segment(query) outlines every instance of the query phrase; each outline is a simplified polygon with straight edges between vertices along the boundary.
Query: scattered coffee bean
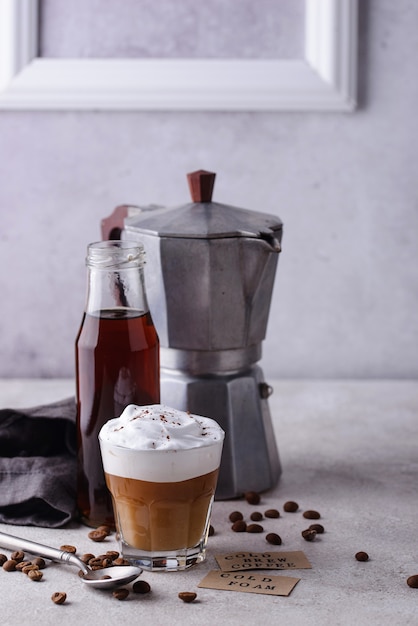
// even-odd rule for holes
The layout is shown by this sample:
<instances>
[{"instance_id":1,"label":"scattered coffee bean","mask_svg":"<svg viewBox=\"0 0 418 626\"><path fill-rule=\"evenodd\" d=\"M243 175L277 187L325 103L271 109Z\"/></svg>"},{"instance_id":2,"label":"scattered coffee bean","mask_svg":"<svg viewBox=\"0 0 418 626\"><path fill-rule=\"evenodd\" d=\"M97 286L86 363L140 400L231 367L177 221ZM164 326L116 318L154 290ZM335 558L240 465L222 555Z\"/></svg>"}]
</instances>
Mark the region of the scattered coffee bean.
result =
<instances>
[{"instance_id":1,"label":"scattered coffee bean","mask_svg":"<svg viewBox=\"0 0 418 626\"><path fill-rule=\"evenodd\" d=\"M364 551L360 551L355 554L355 557L357 561L366 561L369 559L369 555L365 552Z\"/></svg>"},{"instance_id":2,"label":"scattered coffee bean","mask_svg":"<svg viewBox=\"0 0 418 626\"><path fill-rule=\"evenodd\" d=\"M251 513L250 518L253 521L260 521L264 518L263 517L262 513L257 511L258 512L255 512Z\"/></svg>"},{"instance_id":3,"label":"scattered coffee bean","mask_svg":"<svg viewBox=\"0 0 418 626\"><path fill-rule=\"evenodd\" d=\"M119 552L115 551L107 551L106 553L106 557L111 559L113 561L119 557Z\"/></svg>"},{"instance_id":4,"label":"scattered coffee bean","mask_svg":"<svg viewBox=\"0 0 418 626\"><path fill-rule=\"evenodd\" d=\"M276 545L281 545L282 543L281 537L278 534L274 533L268 533L266 536L266 541L271 544Z\"/></svg>"},{"instance_id":5,"label":"scattered coffee bean","mask_svg":"<svg viewBox=\"0 0 418 626\"><path fill-rule=\"evenodd\" d=\"M88 561L88 564L91 569L95 569L102 568L102 564L103 560L101 557L94 557Z\"/></svg>"},{"instance_id":6,"label":"scattered coffee bean","mask_svg":"<svg viewBox=\"0 0 418 626\"><path fill-rule=\"evenodd\" d=\"M93 541L97 542L101 542L105 540L108 535L107 531L97 529L93 530L88 533L88 537Z\"/></svg>"},{"instance_id":7,"label":"scattered coffee bean","mask_svg":"<svg viewBox=\"0 0 418 626\"><path fill-rule=\"evenodd\" d=\"M43 577L43 573L38 569L36 570L32 570L28 572L28 577L33 581L37 582L41 581Z\"/></svg>"},{"instance_id":8,"label":"scattered coffee bean","mask_svg":"<svg viewBox=\"0 0 418 626\"><path fill-rule=\"evenodd\" d=\"M15 568L17 572L18 571L22 571L25 568L33 564L32 563L31 561L22 561L18 563L17 563Z\"/></svg>"},{"instance_id":9,"label":"scattered coffee bean","mask_svg":"<svg viewBox=\"0 0 418 626\"><path fill-rule=\"evenodd\" d=\"M17 563L23 561L25 556L24 552L22 551L16 551L11 553L10 559L11 559L17 562Z\"/></svg>"},{"instance_id":10,"label":"scattered coffee bean","mask_svg":"<svg viewBox=\"0 0 418 626\"><path fill-rule=\"evenodd\" d=\"M60 550L70 553L75 554L77 551L76 547L72 545L65 544L60 546Z\"/></svg>"},{"instance_id":11,"label":"scattered coffee bean","mask_svg":"<svg viewBox=\"0 0 418 626\"><path fill-rule=\"evenodd\" d=\"M307 529L301 532L302 536L306 541L307 541L311 542L315 540L317 534L315 530L311 529Z\"/></svg>"},{"instance_id":12,"label":"scattered coffee bean","mask_svg":"<svg viewBox=\"0 0 418 626\"><path fill-rule=\"evenodd\" d=\"M243 514L239 511L233 511L229 516L229 520L232 522L237 522L235 521L243 520Z\"/></svg>"},{"instance_id":13,"label":"scattered coffee bean","mask_svg":"<svg viewBox=\"0 0 418 626\"><path fill-rule=\"evenodd\" d=\"M292 501L287 501L284 505L283 507L285 512L295 512L298 510L299 506L296 502Z\"/></svg>"},{"instance_id":14,"label":"scattered coffee bean","mask_svg":"<svg viewBox=\"0 0 418 626\"><path fill-rule=\"evenodd\" d=\"M129 593L129 590L125 588L120 588L115 590L114 590L112 594L114 598L115 598L118 600L124 600L128 597Z\"/></svg>"},{"instance_id":15,"label":"scattered coffee bean","mask_svg":"<svg viewBox=\"0 0 418 626\"><path fill-rule=\"evenodd\" d=\"M79 557L81 561L87 564L91 560L95 558L95 555L94 555L90 553L85 553L87 554L84 554L80 557Z\"/></svg>"},{"instance_id":16,"label":"scattered coffee bean","mask_svg":"<svg viewBox=\"0 0 418 626\"><path fill-rule=\"evenodd\" d=\"M144 580L138 580L133 584L132 589L134 593L143 594L149 593L151 591L151 587L149 583Z\"/></svg>"},{"instance_id":17,"label":"scattered coffee bean","mask_svg":"<svg viewBox=\"0 0 418 626\"><path fill-rule=\"evenodd\" d=\"M262 526L259 524L255 523L247 525L246 531L249 533L262 533L264 530L263 526Z\"/></svg>"},{"instance_id":18,"label":"scattered coffee bean","mask_svg":"<svg viewBox=\"0 0 418 626\"><path fill-rule=\"evenodd\" d=\"M36 565L40 568L38 569L43 569L46 567L46 563L44 559L41 557L36 557L30 562L34 565Z\"/></svg>"},{"instance_id":19,"label":"scattered coffee bean","mask_svg":"<svg viewBox=\"0 0 418 626\"><path fill-rule=\"evenodd\" d=\"M178 595L178 596L183 602L190 603L194 601L196 599L197 595L196 593L192 592L180 592Z\"/></svg>"},{"instance_id":20,"label":"scattered coffee bean","mask_svg":"<svg viewBox=\"0 0 418 626\"><path fill-rule=\"evenodd\" d=\"M24 567L23 567L21 571L25 574L29 574L30 571L35 571L39 570L39 567L37 565L33 565L31 564Z\"/></svg>"},{"instance_id":21,"label":"scattered coffee bean","mask_svg":"<svg viewBox=\"0 0 418 626\"><path fill-rule=\"evenodd\" d=\"M264 514L266 518L279 518L280 516L280 512L276 509L267 509Z\"/></svg>"},{"instance_id":22,"label":"scattered coffee bean","mask_svg":"<svg viewBox=\"0 0 418 626\"><path fill-rule=\"evenodd\" d=\"M308 510L303 512L303 517L307 519L320 519L320 517L321 517L319 512L312 510Z\"/></svg>"},{"instance_id":23,"label":"scattered coffee bean","mask_svg":"<svg viewBox=\"0 0 418 626\"><path fill-rule=\"evenodd\" d=\"M8 558L5 554L1 554L0 552L0 566L4 566L3 565L8 559Z\"/></svg>"},{"instance_id":24,"label":"scattered coffee bean","mask_svg":"<svg viewBox=\"0 0 418 626\"><path fill-rule=\"evenodd\" d=\"M245 532L247 529L247 525L245 521L243 520L237 520L237 521L233 523L232 527L231 527L234 532Z\"/></svg>"},{"instance_id":25,"label":"scattered coffee bean","mask_svg":"<svg viewBox=\"0 0 418 626\"><path fill-rule=\"evenodd\" d=\"M100 525L96 530L107 533L106 534L106 535L110 535L112 531L110 527L106 525Z\"/></svg>"},{"instance_id":26,"label":"scattered coffee bean","mask_svg":"<svg viewBox=\"0 0 418 626\"><path fill-rule=\"evenodd\" d=\"M407 582L408 586L409 586L412 588L418 588L418 575L413 575L409 577L408 576Z\"/></svg>"},{"instance_id":27,"label":"scattered coffee bean","mask_svg":"<svg viewBox=\"0 0 418 626\"><path fill-rule=\"evenodd\" d=\"M113 561L113 565L117 566L124 565L130 565L130 562L122 557L119 557Z\"/></svg>"},{"instance_id":28,"label":"scattered coffee bean","mask_svg":"<svg viewBox=\"0 0 418 626\"><path fill-rule=\"evenodd\" d=\"M323 534L325 530L323 526L320 524L316 523L309 526L309 529L314 530L318 533L316 534Z\"/></svg>"},{"instance_id":29,"label":"scattered coffee bean","mask_svg":"<svg viewBox=\"0 0 418 626\"><path fill-rule=\"evenodd\" d=\"M259 504L260 500L260 496L259 493L253 491L249 491L244 494L244 497L247 502L254 505Z\"/></svg>"},{"instance_id":30,"label":"scattered coffee bean","mask_svg":"<svg viewBox=\"0 0 418 626\"><path fill-rule=\"evenodd\" d=\"M67 596L65 592L56 592L52 594L51 599L54 603L59 605L63 604L66 600Z\"/></svg>"},{"instance_id":31,"label":"scattered coffee bean","mask_svg":"<svg viewBox=\"0 0 418 626\"><path fill-rule=\"evenodd\" d=\"M215 532L215 530L213 526L211 525L209 526L208 535L209 537L214 536Z\"/></svg>"},{"instance_id":32,"label":"scattered coffee bean","mask_svg":"<svg viewBox=\"0 0 418 626\"><path fill-rule=\"evenodd\" d=\"M16 561L12 559L7 559L3 564L3 569L8 572L15 571L16 569L17 562Z\"/></svg>"}]
</instances>

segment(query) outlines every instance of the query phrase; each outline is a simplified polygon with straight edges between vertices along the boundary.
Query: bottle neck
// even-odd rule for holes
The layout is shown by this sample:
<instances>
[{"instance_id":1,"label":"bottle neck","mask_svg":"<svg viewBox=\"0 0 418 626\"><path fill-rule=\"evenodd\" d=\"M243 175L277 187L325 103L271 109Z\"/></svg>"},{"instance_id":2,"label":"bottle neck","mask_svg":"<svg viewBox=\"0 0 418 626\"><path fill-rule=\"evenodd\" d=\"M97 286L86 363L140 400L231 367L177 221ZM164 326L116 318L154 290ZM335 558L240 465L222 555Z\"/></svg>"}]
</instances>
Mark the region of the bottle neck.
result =
<instances>
[{"instance_id":1,"label":"bottle neck","mask_svg":"<svg viewBox=\"0 0 418 626\"><path fill-rule=\"evenodd\" d=\"M87 313L97 315L104 311L114 310L131 312L136 311L141 314L145 314L149 311L144 284L144 278L143 269L139 267L107 270L88 267L88 283L86 305L85 309Z\"/></svg>"},{"instance_id":2,"label":"bottle neck","mask_svg":"<svg viewBox=\"0 0 418 626\"><path fill-rule=\"evenodd\" d=\"M126 312L130 314L134 311L144 315L149 311L145 293L143 267L144 263L144 252L143 245L138 242L120 241L116 240L96 242L89 245L86 261L88 272L86 308L86 313L97 315L109 315L110 311Z\"/></svg>"}]
</instances>

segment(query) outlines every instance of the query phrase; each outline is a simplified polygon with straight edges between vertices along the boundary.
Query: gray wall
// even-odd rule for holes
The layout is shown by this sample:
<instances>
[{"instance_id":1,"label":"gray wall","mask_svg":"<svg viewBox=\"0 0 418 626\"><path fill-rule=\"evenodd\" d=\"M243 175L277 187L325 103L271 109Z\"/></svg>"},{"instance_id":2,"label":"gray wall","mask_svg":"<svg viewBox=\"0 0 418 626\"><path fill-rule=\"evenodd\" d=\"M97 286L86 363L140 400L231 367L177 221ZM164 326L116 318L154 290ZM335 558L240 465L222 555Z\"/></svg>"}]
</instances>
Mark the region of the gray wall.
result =
<instances>
[{"instance_id":1,"label":"gray wall","mask_svg":"<svg viewBox=\"0 0 418 626\"><path fill-rule=\"evenodd\" d=\"M417 200L418 4L415 0L360 0L359 107L354 114L326 113L272 113L0 112L0 287L2 310L0 326L0 376L35 377L73 376L73 346L84 303L85 287L84 257L87 243L100 238L99 221L121 203L177 205L189 201L185 173L201 168L218 172L214 200L279 215L284 223L285 230L262 365L267 377L380 377L413 378L418 376L418 204ZM44 2L43 24L44 54L67 55L64 35L55 37L53 28L66 23L80 55L91 53L88 34L65 14L69 7L96 6L99 0L73 3L50 0ZM97 47L106 40L104 32L112 0L101 0L102 19L95 23ZM283 11L301 38L297 25L302 3L286 2ZM114 31L110 49L103 47L103 55L128 54ZM272 54L271 33L267 22L265 57ZM183 2L193 26L195 3ZM243 12L239 19L253 28L251 14ZM274 12L274 2L263 1L264 9ZM158 3L173 11L173 0ZM211 5L219 12L224 4L219 0Z\"/></svg>"}]
</instances>

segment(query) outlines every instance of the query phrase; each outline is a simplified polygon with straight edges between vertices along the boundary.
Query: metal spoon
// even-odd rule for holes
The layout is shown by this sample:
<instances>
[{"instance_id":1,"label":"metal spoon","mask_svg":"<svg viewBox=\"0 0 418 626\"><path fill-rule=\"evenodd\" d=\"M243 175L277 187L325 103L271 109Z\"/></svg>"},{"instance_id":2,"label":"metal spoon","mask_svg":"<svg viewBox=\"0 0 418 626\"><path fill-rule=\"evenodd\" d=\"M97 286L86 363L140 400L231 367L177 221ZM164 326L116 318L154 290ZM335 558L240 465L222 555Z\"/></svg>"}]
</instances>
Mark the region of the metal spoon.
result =
<instances>
[{"instance_id":1,"label":"metal spoon","mask_svg":"<svg viewBox=\"0 0 418 626\"><path fill-rule=\"evenodd\" d=\"M67 563L78 567L84 573L80 577L83 582L93 587L103 589L107 589L129 583L139 576L142 572L141 568L133 566L113 566L104 568L97 570L91 570L86 564L73 554L59 549L47 546L28 540L17 537L6 533L0 532L0 545L6 549L26 551L34 555L46 558L55 561Z\"/></svg>"}]
</instances>

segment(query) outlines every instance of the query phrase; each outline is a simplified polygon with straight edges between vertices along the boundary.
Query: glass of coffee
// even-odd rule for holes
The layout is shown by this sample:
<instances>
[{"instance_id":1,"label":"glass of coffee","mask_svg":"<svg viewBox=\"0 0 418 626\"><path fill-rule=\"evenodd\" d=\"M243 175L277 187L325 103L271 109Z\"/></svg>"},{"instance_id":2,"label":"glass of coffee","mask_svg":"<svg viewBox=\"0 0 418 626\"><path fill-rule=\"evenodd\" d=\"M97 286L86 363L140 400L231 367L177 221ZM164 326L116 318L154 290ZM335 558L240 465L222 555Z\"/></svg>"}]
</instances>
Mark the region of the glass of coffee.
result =
<instances>
[{"instance_id":1,"label":"glass of coffee","mask_svg":"<svg viewBox=\"0 0 418 626\"><path fill-rule=\"evenodd\" d=\"M100 431L99 440L107 487L111 493L121 554L124 558L146 570L161 571L184 570L204 560L210 521L225 433L214 420L160 405L137 406L129 405L120 416L107 422Z\"/></svg>"}]
</instances>

